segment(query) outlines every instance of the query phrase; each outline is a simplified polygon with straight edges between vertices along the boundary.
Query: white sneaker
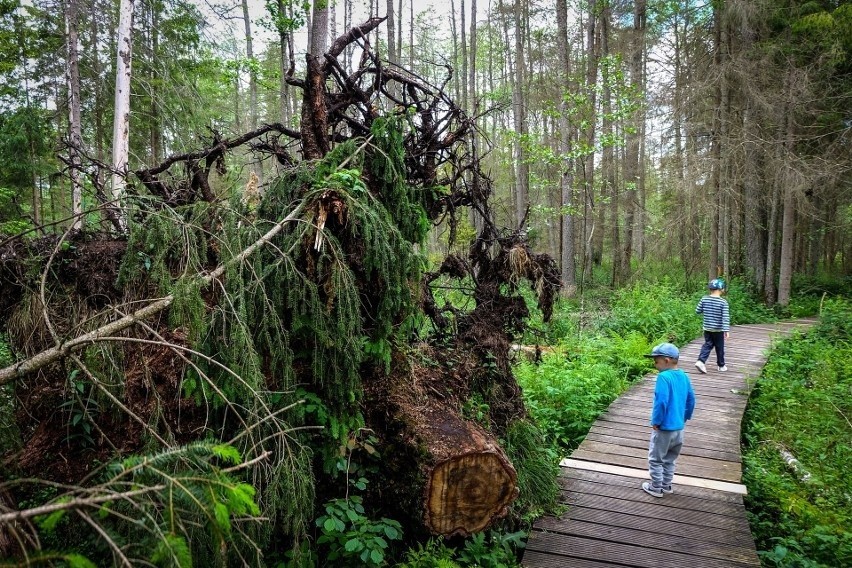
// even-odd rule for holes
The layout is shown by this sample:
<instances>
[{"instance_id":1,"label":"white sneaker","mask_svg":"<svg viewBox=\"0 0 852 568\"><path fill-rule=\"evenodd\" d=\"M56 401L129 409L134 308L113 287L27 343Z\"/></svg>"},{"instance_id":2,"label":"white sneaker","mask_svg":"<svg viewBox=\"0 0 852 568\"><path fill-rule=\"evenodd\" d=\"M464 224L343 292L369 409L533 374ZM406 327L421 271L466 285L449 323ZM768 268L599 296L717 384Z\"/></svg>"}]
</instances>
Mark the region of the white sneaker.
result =
<instances>
[{"instance_id":1,"label":"white sneaker","mask_svg":"<svg viewBox=\"0 0 852 568\"><path fill-rule=\"evenodd\" d=\"M662 493L665 494L670 494L674 493L673 486L671 485L667 485L669 486L662 486Z\"/></svg>"},{"instance_id":2,"label":"white sneaker","mask_svg":"<svg viewBox=\"0 0 852 568\"><path fill-rule=\"evenodd\" d=\"M721 372L726 372L728 369L726 365L722 365L724 366L721 366L717 369Z\"/></svg>"},{"instance_id":3,"label":"white sneaker","mask_svg":"<svg viewBox=\"0 0 852 568\"><path fill-rule=\"evenodd\" d=\"M707 372L706 368L705 363L699 360L700 361L696 361L695 365L701 373L706 374Z\"/></svg>"}]
</instances>

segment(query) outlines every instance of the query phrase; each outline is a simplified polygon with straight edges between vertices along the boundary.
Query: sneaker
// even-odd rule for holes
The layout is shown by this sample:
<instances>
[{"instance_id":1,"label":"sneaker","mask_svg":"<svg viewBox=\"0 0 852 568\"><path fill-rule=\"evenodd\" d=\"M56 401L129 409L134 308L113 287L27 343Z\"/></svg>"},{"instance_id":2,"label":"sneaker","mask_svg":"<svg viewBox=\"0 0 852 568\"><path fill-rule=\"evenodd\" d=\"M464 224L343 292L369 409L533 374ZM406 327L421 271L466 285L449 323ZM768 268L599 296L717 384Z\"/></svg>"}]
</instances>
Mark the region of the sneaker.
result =
<instances>
[{"instance_id":1,"label":"sneaker","mask_svg":"<svg viewBox=\"0 0 852 568\"><path fill-rule=\"evenodd\" d=\"M642 488L645 492L654 497L659 498L663 497L663 490L660 488L652 486L651 483L646 481L642 483Z\"/></svg>"},{"instance_id":2,"label":"sneaker","mask_svg":"<svg viewBox=\"0 0 852 568\"><path fill-rule=\"evenodd\" d=\"M673 486L671 485L667 485L669 486L663 486L662 489L662 493L665 494L670 494L674 493Z\"/></svg>"},{"instance_id":3,"label":"sneaker","mask_svg":"<svg viewBox=\"0 0 852 568\"><path fill-rule=\"evenodd\" d=\"M729 370L728 369L726 365L722 365L724 366L721 366L717 369L721 372L725 372Z\"/></svg>"},{"instance_id":4,"label":"sneaker","mask_svg":"<svg viewBox=\"0 0 852 568\"><path fill-rule=\"evenodd\" d=\"M695 365L702 374L706 374L707 372L706 368L705 363L699 360L700 361L696 361Z\"/></svg>"}]
</instances>

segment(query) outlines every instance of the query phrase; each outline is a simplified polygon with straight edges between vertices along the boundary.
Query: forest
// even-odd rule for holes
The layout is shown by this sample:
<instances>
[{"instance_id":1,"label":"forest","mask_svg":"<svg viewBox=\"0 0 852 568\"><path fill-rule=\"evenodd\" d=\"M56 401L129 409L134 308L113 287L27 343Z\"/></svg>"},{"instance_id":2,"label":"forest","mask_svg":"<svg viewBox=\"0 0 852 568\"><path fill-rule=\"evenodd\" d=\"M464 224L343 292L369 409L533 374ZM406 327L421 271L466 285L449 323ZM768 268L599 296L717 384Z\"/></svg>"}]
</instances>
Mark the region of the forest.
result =
<instances>
[{"instance_id":1,"label":"forest","mask_svg":"<svg viewBox=\"0 0 852 568\"><path fill-rule=\"evenodd\" d=\"M764 566L841 566L852 559L850 454L852 383L852 3L845 0L386 0L205 0L0 0L0 566L442 566L517 567L532 521L558 511L558 465L612 400L654 367L643 355L662 340L684 345L702 332L693 310L711 278L725 279L734 324L819 315L814 331L776 346L746 414L742 439L752 530ZM771 449L782 445L810 464L819 483L799 483Z\"/></svg>"}]
</instances>

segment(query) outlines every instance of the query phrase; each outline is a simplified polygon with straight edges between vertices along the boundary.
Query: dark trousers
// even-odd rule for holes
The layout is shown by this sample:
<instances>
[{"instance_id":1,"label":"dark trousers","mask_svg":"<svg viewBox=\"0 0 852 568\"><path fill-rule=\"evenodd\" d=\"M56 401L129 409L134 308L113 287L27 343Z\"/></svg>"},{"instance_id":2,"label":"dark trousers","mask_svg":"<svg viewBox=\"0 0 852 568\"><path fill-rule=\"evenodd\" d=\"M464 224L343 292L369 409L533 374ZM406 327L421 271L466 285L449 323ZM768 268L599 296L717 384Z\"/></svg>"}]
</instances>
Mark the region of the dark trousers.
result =
<instances>
[{"instance_id":1,"label":"dark trousers","mask_svg":"<svg viewBox=\"0 0 852 568\"><path fill-rule=\"evenodd\" d=\"M717 359L717 363L719 367L725 366L725 332L718 332L704 331L705 342L702 346L698 359L701 361L706 363L712 349L715 348Z\"/></svg>"}]
</instances>

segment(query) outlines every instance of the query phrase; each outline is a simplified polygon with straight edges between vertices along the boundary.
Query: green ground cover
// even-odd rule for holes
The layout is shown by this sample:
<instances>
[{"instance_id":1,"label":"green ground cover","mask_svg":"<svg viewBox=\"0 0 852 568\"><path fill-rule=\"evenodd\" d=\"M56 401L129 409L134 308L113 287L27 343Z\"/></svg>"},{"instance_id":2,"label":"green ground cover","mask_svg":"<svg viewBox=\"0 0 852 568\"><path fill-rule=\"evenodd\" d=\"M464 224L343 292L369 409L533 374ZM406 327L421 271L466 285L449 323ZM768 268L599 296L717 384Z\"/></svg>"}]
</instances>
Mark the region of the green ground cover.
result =
<instances>
[{"instance_id":1,"label":"green ground cover","mask_svg":"<svg viewBox=\"0 0 852 568\"><path fill-rule=\"evenodd\" d=\"M750 491L746 502L753 532L764 566L799 568L852 566L852 460L852 308L852 301L834 300L825 302L820 324L804 335L793 336L780 343L773 351L752 395L744 420L744 482Z\"/></svg>"}]
</instances>

